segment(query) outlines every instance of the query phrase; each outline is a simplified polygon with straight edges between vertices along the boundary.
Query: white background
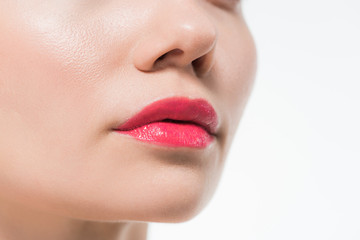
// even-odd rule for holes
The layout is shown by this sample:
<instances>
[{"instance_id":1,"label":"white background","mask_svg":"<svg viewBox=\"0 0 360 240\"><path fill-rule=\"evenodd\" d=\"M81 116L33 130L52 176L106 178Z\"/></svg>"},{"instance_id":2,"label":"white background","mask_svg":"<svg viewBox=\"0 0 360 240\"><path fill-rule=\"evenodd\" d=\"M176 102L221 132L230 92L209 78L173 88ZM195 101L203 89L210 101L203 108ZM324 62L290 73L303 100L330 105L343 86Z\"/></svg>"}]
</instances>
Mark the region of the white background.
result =
<instances>
[{"instance_id":1,"label":"white background","mask_svg":"<svg viewBox=\"0 0 360 240\"><path fill-rule=\"evenodd\" d=\"M193 220L179 224L150 224L149 240L255 240L347 240L360 240L360 0L244 0L243 4L244 14L253 33L258 49L259 67L255 86L239 128L225 167L224 172L216 193L208 206Z\"/></svg>"}]
</instances>

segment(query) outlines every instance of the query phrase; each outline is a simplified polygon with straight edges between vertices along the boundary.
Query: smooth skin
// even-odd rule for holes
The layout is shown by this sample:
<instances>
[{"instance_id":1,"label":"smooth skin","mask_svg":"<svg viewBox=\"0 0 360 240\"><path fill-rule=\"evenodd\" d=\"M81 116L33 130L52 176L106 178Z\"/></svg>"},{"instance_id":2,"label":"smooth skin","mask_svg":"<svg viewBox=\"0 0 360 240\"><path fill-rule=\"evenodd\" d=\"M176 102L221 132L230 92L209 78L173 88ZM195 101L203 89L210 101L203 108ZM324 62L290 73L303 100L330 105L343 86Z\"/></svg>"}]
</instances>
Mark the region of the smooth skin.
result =
<instances>
[{"instance_id":1,"label":"smooth skin","mask_svg":"<svg viewBox=\"0 0 360 240\"><path fill-rule=\"evenodd\" d=\"M256 66L256 55L254 43L242 15L240 3L234 0L0 0L0 213L0 239L23 240L81 240L104 239L108 240L145 239L149 222L183 222L191 219L203 209L211 198L219 181L227 154L253 85ZM166 147L142 142L111 130L146 106L157 100L174 96L205 99L213 106L219 117L219 129L215 141L205 149Z\"/></svg>"}]
</instances>

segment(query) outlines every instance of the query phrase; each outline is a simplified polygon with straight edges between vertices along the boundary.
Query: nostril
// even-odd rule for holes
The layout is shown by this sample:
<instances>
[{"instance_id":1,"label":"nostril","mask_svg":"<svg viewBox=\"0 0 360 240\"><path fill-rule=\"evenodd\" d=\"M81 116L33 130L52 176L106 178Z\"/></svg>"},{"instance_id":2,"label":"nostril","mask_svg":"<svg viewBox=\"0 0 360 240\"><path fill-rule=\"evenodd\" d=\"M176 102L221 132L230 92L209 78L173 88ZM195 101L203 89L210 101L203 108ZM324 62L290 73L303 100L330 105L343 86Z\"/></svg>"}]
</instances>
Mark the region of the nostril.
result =
<instances>
[{"instance_id":1,"label":"nostril","mask_svg":"<svg viewBox=\"0 0 360 240\"><path fill-rule=\"evenodd\" d=\"M206 73L206 56L202 56L202 57L196 59L192 61L192 65L195 72L198 76L202 75L205 71Z\"/></svg>"},{"instance_id":2,"label":"nostril","mask_svg":"<svg viewBox=\"0 0 360 240\"><path fill-rule=\"evenodd\" d=\"M166 55L166 53L162 55L156 60L158 61L164 59Z\"/></svg>"},{"instance_id":3,"label":"nostril","mask_svg":"<svg viewBox=\"0 0 360 240\"><path fill-rule=\"evenodd\" d=\"M161 61L162 60L167 56L175 56L180 55L184 53L182 50L178 49L174 49L172 50L168 52L167 52L159 57L158 57L157 61Z\"/></svg>"},{"instance_id":4,"label":"nostril","mask_svg":"<svg viewBox=\"0 0 360 240\"><path fill-rule=\"evenodd\" d=\"M201 56L200 58L198 58L192 61L192 64L195 69L198 69L202 64L204 60Z\"/></svg>"}]
</instances>

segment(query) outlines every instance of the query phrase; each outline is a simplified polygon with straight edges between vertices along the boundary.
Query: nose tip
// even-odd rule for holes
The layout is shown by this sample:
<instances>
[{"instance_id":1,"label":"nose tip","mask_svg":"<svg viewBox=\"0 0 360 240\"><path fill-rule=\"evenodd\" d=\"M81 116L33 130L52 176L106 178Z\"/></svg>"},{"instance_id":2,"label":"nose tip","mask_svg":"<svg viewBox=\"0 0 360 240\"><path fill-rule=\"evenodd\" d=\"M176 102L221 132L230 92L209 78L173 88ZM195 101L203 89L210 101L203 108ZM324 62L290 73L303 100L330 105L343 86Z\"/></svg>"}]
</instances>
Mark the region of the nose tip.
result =
<instances>
[{"instance_id":1,"label":"nose tip","mask_svg":"<svg viewBox=\"0 0 360 240\"><path fill-rule=\"evenodd\" d=\"M200 7L189 6L181 11L171 12L167 12L160 22L154 18L151 33L144 37L135 50L134 57L134 65L139 71L150 72L155 71L169 67L184 68L192 67L195 73L200 76L206 74L211 68L214 62L214 53L218 35L216 27L212 21Z\"/></svg>"}]
</instances>

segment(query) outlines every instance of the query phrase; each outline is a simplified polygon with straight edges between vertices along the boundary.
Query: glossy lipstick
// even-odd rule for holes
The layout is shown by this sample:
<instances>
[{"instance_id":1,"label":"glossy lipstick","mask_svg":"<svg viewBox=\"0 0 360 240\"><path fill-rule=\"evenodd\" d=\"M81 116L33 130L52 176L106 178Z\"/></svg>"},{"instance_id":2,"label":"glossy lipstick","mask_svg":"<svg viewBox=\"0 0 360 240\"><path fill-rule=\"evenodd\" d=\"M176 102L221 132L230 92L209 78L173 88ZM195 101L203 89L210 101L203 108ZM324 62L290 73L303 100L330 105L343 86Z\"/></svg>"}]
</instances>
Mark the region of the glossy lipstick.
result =
<instances>
[{"instance_id":1,"label":"glossy lipstick","mask_svg":"<svg viewBox=\"0 0 360 240\"><path fill-rule=\"evenodd\" d=\"M141 141L162 145L174 147L183 147L204 148L210 144L214 139L218 122L218 117L213 107L205 99L191 99L183 97L173 97L156 101L145 107L138 113L119 126L114 130L120 133L129 135Z\"/></svg>"}]
</instances>

